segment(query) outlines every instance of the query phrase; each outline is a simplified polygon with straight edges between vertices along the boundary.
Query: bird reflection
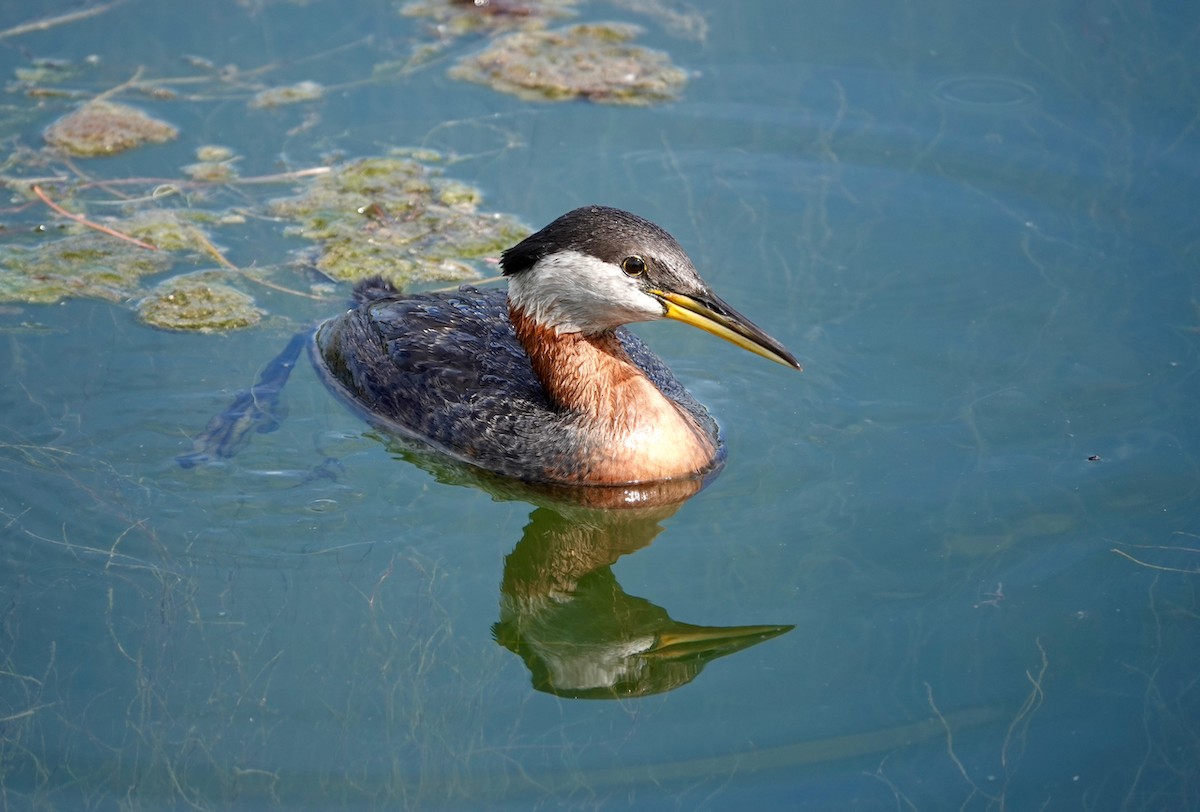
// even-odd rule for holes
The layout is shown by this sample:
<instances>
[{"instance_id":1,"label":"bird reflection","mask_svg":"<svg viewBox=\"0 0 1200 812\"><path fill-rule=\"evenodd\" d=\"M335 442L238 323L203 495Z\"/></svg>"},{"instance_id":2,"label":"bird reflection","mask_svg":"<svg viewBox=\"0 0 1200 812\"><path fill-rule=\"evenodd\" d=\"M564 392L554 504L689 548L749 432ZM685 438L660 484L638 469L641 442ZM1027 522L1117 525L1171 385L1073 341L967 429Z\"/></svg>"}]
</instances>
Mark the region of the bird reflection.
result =
<instances>
[{"instance_id":1,"label":"bird reflection","mask_svg":"<svg viewBox=\"0 0 1200 812\"><path fill-rule=\"evenodd\" d=\"M610 567L620 557L647 546L662 530L660 522L677 511L678 504L621 511L539 507L533 511L523 536L505 562L501 591L500 620L492 627L495 640L521 657L530 671L533 685L539 691L575 698L616 698L642 696L669 691L691 682L711 660L740 651L793 629L791 625L699 626L673 620L664 608L623 591Z\"/></svg>"},{"instance_id":2,"label":"bird reflection","mask_svg":"<svg viewBox=\"0 0 1200 812\"><path fill-rule=\"evenodd\" d=\"M703 626L674 621L666 610L641 597L626 594L610 568L619 558L648 546L663 530L661 524L719 472L713 471L707 480L666 481L599 488L594 486L554 486L518 482L448 458L390 434L376 434L395 455L430 472L439 482L482 489L498 500L528 502L535 506L521 538L506 559L501 583L500 620L492 626L494 640L524 659L535 689L565 697L618 699L667 692L690 682L714 659L741 651L791 630L793 625Z\"/></svg>"}]
</instances>

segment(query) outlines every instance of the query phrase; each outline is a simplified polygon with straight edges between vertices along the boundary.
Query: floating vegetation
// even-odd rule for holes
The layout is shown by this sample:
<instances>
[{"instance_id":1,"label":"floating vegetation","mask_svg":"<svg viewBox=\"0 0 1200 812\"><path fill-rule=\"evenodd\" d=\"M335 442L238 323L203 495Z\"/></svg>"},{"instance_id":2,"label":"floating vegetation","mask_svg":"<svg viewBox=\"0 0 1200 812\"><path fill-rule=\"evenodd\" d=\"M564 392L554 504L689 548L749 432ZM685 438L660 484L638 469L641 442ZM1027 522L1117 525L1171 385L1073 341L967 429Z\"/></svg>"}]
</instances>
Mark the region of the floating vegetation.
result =
<instances>
[{"instance_id":1,"label":"floating vegetation","mask_svg":"<svg viewBox=\"0 0 1200 812\"><path fill-rule=\"evenodd\" d=\"M211 255L212 245L207 235L196 223L212 218L210 214L184 209L162 208L152 208L138 211L126 219L109 221L108 225L120 232L139 239L157 248L169 251L189 251Z\"/></svg>"},{"instance_id":2,"label":"floating vegetation","mask_svg":"<svg viewBox=\"0 0 1200 812\"><path fill-rule=\"evenodd\" d=\"M79 90L60 87L62 83L77 77L80 72L79 66L65 60L39 58L31 60L30 64L15 68L13 72L14 80L5 85L5 90L10 93L21 93L31 98L49 99L53 98L86 100L92 95Z\"/></svg>"},{"instance_id":3,"label":"floating vegetation","mask_svg":"<svg viewBox=\"0 0 1200 812\"><path fill-rule=\"evenodd\" d=\"M529 230L508 216L478 212L481 195L474 187L442 178L436 169L426 164L436 156L421 152L424 162L408 157L369 158L344 164L315 180L307 191L297 196L272 202L272 214L299 221L291 232L322 244L315 266L333 279L353 282L379 274L401 289L415 282L456 281L478 278L479 273L466 261L496 254L525 236Z\"/></svg>"},{"instance_id":4,"label":"floating vegetation","mask_svg":"<svg viewBox=\"0 0 1200 812\"><path fill-rule=\"evenodd\" d=\"M0 257L0 302L51 303L67 298L91 298L137 305L142 321L171 329L225 330L257 322L265 313L243 295L203 276L179 290L165 285L149 294L143 276L162 274L178 263L180 272L215 263L261 285L290 295L318 299L337 296L332 281L352 282L377 274L401 288L417 283L466 281L481 277L482 258L496 255L529 232L514 218L480 211L482 195L475 187L444 178L434 166L443 158L432 151L411 150L340 164L243 178L241 156L229 147L211 144L197 147L194 161L181 167L176 178L157 177L104 179L83 175L67 157L107 155L179 137L178 129L116 99L123 94L147 93L156 98L177 96L176 87L187 87L187 100L240 98L256 109L323 99L329 88L312 81L267 86L262 78L271 66L249 71L193 57L186 61L205 72L200 76L156 78L140 67L129 78L66 113L42 132L51 149L36 150L16 142L5 165L5 184L28 199L22 210L39 201L70 225L41 233L41 240L18 241ZM217 225L275 228L270 222L283 219L288 234L316 242L303 252L304 263L326 274L318 285L308 276L298 284L271 276L286 266L237 267L212 243L209 231ZM492 2L485 16L524 20L561 15L568 2ZM92 61L76 63L32 62L17 78L24 83L68 83ZM293 197L269 202L253 190L262 184L300 183ZM221 212L208 205L217 195L237 198L233 207ZM446 3L446 10L473 12L477 5ZM291 138L312 124L310 120L286 133ZM90 95L91 91L64 87L64 92Z\"/></svg>"},{"instance_id":5,"label":"floating vegetation","mask_svg":"<svg viewBox=\"0 0 1200 812\"><path fill-rule=\"evenodd\" d=\"M89 233L69 235L34 247L10 246L0 256L0 301L16 301L36 303L53 303L69 297L81 297L117 301L129 299L137 294L141 277L167 271L175 261L167 251L151 251L101 234Z\"/></svg>"},{"instance_id":6,"label":"floating vegetation","mask_svg":"<svg viewBox=\"0 0 1200 812\"><path fill-rule=\"evenodd\" d=\"M155 247L128 235L92 221L86 217L65 208L53 200L40 185L35 183L30 185L30 191L49 208L56 213L73 221L83 226L135 245L148 250L154 250Z\"/></svg>"},{"instance_id":7,"label":"floating vegetation","mask_svg":"<svg viewBox=\"0 0 1200 812\"><path fill-rule=\"evenodd\" d=\"M27 66L20 66L14 69L14 77L18 82L28 85L37 85L59 83L75 76L78 72L77 67L70 62L65 60L42 58L36 58Z\"/></svg>"},{"instance_id":8,"label":"floating vegetation","mask_svg":"<svg viewBox=\"0 0 1200 812\"><path fill-rule=\"evenodd\" d=\"M188 252L201 255L220 255L199 223L213 219L211 214L185 209L150 208L137 211L125 219L105 218L105 225L66 212L79 223L95 230L81 233L73 232L33 247L13 246L0 259L0 301L51 303L68 297L123 301L136 297L141 293L140 278L169 270L178 258L170 252Z\"/></svg>"},{"instance_id":9,"label":"floating vegetation","mask_svg":"<svg viewBox=\"0 0 1200 812\"><path fill-rule=\"evenodd\" d=\"M450 71L451 77L487 85L498 91L511 93L527 99L560 101L580 98L610 104L645 105L674 99L686 81L687 73L671 64L666 54L629 43L641 32L636 26L612 23L574 25L565 29L519 31L500 37L486 50L462 60Z\"/></svg>"},{"instance_id":10,"label":"floating vegetation","mask_svg":"<svg viewBox=\"0 0 1200 812\"><path fill-rule=\"evenodd\" d=\"M457 37L469 34L507 30L543 25L549 19L569 16L578 0L416 0L402 7L401 13L407 16L418 16L432 18L442 36Z\"/></svg>"},{"instance_id":11,"label":"floating vegetation","mask_svg":"<svg viewBox=\"0 0 1200 812\"><path fill-rule=\"evenodd\" d=\"M196 151L197 162L183 166L182 171L191 179L204 182L223 183L237 178L239 173L234 165L238 158L235 152L227 147L212 145L200 146Z\"/></svg>"},{"instance_id":12,"label":"floating vegetation","mask_svg":"<svg viewBox=\"0 0 1200 812\"><path fill-rule=\"evenodd\" d=\"M496 254L525 236L529 230L511 217L480 212L481 192L472 186L442 177L433 165L442 158L434 151L412 150L386 157L364 159L334 167L318 167L275 175L166 183L157 179L149 194L102 203L121 205L128 213L121 217L88 217L85 192L99 183L51 186L53 197L37 183L29 185L35 198L74 223L37 245L12 245L0 258L0 302L51 303L67 298L91 298L114 302L140 302L139 312L144 322L165 328L213 331L242 328L258 321L265 314L248 298L203 276L179 290L166 286L147 296L141 278L169 270L175 263L211 260L260 284L293 295L319 299L332 294L329 284L308 292L263 277L263 268L242 270L229 261L207 233L211 225L243 225L265 213L292 222L286 232L317 242L316 267L331 279L348 282L379 274L401 287L427 281L461 281L479 278L478 259ZM162 197L187 190L187 201L203 200L206 183L253 184L301 181L307 184L299 195L226 212L160 205ZM227 167L239 158L229 149L211 146L197 149L198 164ZM70 210L54 200L64 196Z\"/></svg>"},{"instance_id":13,"label":"floating vegetation","mask_svg":"<svg viewBox=\"0 0 1200 812\"><path fill-rule=\"evenodd\" d=\"M171 125L150 116L139 109L119 103L98 100L89 102L51 124L44 132L46 142L68 154L78 157L92 157L116 154L149 143L161 143L177 138L178 130Z\"/></svg>"},{"instance_id":14,"label":"floating vegetation","mask_svg":"<svg viewBox=\"0 0 1200 812\"><path fill-rule=\"evenodd\" d=\"M262 91L253 96L249 103L251 107L259 109L276 107L321 99L325 93L325 86L313 81L302 81L295 84L270 88Z\"/></svg>"},{"instance_id":15,"label":"floating vegetation","mask_svg":"<svg viewBox=\"0 0 1200 812\"><path fill-rule=\"evenodd\" d=\"M227 147L215 145L205 145L197 148L196 153L197 160L203 162L219 162L232 160L236 157L236 153L231 149Z\"/></svg>"},{"instance_id":16,"label":"floating vegetation","mask_svg":"<svg viewBox=\"0 0 1200 812\"><path fill-rule=\"evenodd\" d=\"M198 162L181 166L181 171L191 179L197 181L213 183L222 183L238 178L238 172L232 164L227 162Z\"/></svg>"},{"instance_id":17,"label":"floating vegetation","mask_svg":"<svg viewBox=\"0 0 1200 812\"><path fill-rule=\"evenodd\" d=\"M241 329L259 323L265 312L256 306L254 298L217 279L228 276L227 272L214 271L189 274L171 278L157 285L137 306L138 318L145 323L162 329L207 332Z\"/></svg>"}]
</instances>

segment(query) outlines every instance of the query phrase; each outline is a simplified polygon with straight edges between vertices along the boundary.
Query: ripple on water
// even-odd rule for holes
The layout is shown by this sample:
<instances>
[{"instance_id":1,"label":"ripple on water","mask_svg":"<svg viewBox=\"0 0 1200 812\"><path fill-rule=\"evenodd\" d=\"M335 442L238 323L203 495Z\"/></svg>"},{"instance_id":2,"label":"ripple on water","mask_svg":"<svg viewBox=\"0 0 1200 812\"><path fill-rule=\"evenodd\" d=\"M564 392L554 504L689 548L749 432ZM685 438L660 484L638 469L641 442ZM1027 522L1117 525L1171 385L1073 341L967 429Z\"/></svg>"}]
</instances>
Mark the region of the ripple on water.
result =
<instances>
[{"instance_id":1,"label":"ripple on water","mask_svg":"<svg viewBox=\"0 0 1200 812\"><path fill-rule=\"evenodd\" d=\"M1007 77L995 76L959 76L940 81L932 88L931 95L935 100L964 107L985 108L994 108L1024 106L1035 102L1039 95L1034 87L1024 82Z\"/></svg>"}]
</instances>

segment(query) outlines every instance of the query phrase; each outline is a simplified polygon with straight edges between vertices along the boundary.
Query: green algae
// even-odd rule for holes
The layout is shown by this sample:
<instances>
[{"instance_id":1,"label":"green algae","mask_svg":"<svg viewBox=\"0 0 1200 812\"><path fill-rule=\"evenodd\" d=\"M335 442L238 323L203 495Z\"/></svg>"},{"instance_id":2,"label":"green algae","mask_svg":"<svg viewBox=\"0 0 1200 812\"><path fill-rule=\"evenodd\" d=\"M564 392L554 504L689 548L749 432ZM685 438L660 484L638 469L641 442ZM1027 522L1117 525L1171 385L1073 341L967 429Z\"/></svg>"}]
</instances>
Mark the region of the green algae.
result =
<instances>
[{"instance_id":1,"label":"green algae","mask_svg":"<svg viewBox=\"0 0 1200 812\"><path fill-rule=\"evenodd\" d=\"M230 148L218 145L202 145L196 149L196 157L198 161L205 162L222 162L232 160L237 157L235 151Z\"/></svg>"},{"instance_id":2,"label":"green algae","mask_svg":"<svg viewBox=\"0 0 1200 812\"><path fill-rule=\"evenodd\" d=\"M319 83L312 81L302 81L291 85L268 88L261 91L252 97L249 103L251 107L259 109L276 107L321 99L325 93L325 88Z\"/></svg>"},{"instance_id":3,"label":"green algae","mask_svg":"<svg viewBox=\"0 0 1200 812\"><path fill-rule=\"evenodd\" d=\"M35 247L9 246L0 257L0 301L14 301L34 303L53 303L69 297L92 298L116 302L126 300L138 294L140 278L166 271L172 266L174 259L169 252L147 250L105 235L89 232L70 235L43 243Z\"/></svg>"},{"instance_id":4,"label":"green algae","mask_svg":"<svg viewBox=\"0 0 1200 812\"><path fill-rule=\"evenodd\" d=\"M528 234L529 229L509 216L482 211L483 196L475 186L443 177L436 165L443 157L434 151L413 149L341 164L322 172L299 172L295 178L303 183L297 195L229 212L163 205L157 192L119 204L126 211L119 217L98 217L45 232L40 243L13 243L0 256L0 302L53 303L68 298L89 298L115 302L137 302L141 321L168 329L216 331L248 326L265 315L252 301L201 276L205 288L193 279L182 290L167 285L147 295L142 277L161 274L177 263L193 264L210 257L227 264L209 232L216 225L236 227L265 214L286 222L286 233L315 243L315 248L302 251L307 262L333 281L354 282L378 274L401 288L423 283L464 281L480 278L483 258L493 257ZM88 217L87 185L55 187L55 197L72 212ZM196 152L202 163L225 165L239 158L229 149L204 146ZM83 228L89 224L155 246L153 251L117 236ZM192 202L204 199L203 187L180 184ZM294 286L276 281L269 284L291 293Z\"/></svg>"},{"instance_id":5,"label":"green algae","mask_svg":"<svg viewBox=\"0 0 1200 812\"><path fill-rule=\"evenodd\" d=\"M480 273L467 261L495 254L527 235L528 229L510 217L477 211L483 195L471 186L444 178L427 163L433 156L422 154L423 162L407 157L368 158L344 164L313 181L307 190L297 196L272 202L271 213L297 222L288 232L319 243L316 268L336 280L352 282L379 275L401 288L415 283L477 279Z\"/></svg>"},{"instance_id":6,"label":"green algae","mask_svg":"<svg viewBox=\"0 0 1200 812\"><path fill-rule=\"evenodd\" d=\"M641 32L636 26L612 23L598 23L572 26L556 30L523 30L499 37L484 51L465 58L450 70L450 77L486 85L498 91L533 100L558 101L580 99L609 104L645 105L672 100L677 97L687 78L686 72L672 65L666 54L630 43Z\"/></svg>"},{"instance_id":7,"label":"green algae","mask_svg":"<svg viewBox=\"0 0 1200 812\"><path fill-rule=\"evenodd\" d=\"M190 180L209 183L223 183L233 181L239 177L239 173L231 162L221 161L201 161L182 166L181 170Z\"/></svg>"},{"instance_id":8,"label":"green algae","mask_svg":"<svg viewBox=\"0 0 1200 812\"><path fill-rule=\"evenodd\" d=\"M71 62L66 60L47 58L34 58L28 66L21 66L14 69L14 76L17 82L27 85L39 85L60 83L72 78L79 74L79 68Z\"/></svg>"},{"instance_id":9,"label":"green algae","mask_svg":"<svg viewBox=\"0 0 1200 812\"><path fill-rule=\"evenodd\" d=\"M198 224L212 219L212 214L188 209L162 208L150 208L137 211L124 219L105 220L105 224L117 231L139 239L165 251L188 251L202 254L211 253L212 243L206 232Z\"/></svg>"},{"instance_id":10,"label":"green algae","mask_svg":"<svg viewBox=\"0 0 1200 812\"><path fill-rule=\"evenodd\" d=\"M171 278L159 284L145 297L138 302L137 315L142 322L158 328L178 331L221 332L249 327L258 323L266 313L257 307L253 297L219 280L228 274L221 272L200 272Z\"/></svg>"},{"instance_id":11,"label":"green algae","mask_svg":"<svg viewBox=\"0 0 1200 812\"><path fill-rule=\"evenodd\" d=\"M114 102L95 100L82 105L72 112L63 116L46 128L43 135L48 144L74 157L92 157L116 154L146 144L162 143L175 139L179 131L170 124L154 118L137 108Z\"/></svg>"},{"instance_id":12,"label":"green algae","mask_svg":"<svg viewBox=\"0 0 1200 812\"><path fill-rule=\"evenodd\" d=\"M234 163L241 158L232 150L226 147L215 145L204 145L196 149L196 162L181 167L181 171L192 180L196 181L214 183L224 183L236 179L239 175Z\"/></svg>"},{"instance_id":13,"label":"green algae","mask_svg":"<svg viewBox=\"0 0 1200 812\"><path fill-rule=\"evenodd\" d=\"M106 227L154 246L160 250L150 250L113 236L93 231L79 231L77 226L67 227L64 235L33 246L10 245L0 257L0 300L33 303L53 303L68 298L87 298L118 302L134 299L142 293L141 278L166 272L176 263L181 252L204 256L215 250L201 223L213 217L209 213L184 209L149 208L136 211L124 218L103 218Z\"/></svg>"},{"instance_id":14,"label":"green algae","mask_svg":"<svg viewBox=\"0 0 1200 812\"><path fill-rule=\"evenodd\" d=\"M70 158L112 155L181 137L179 129L150 115L152 102L138 102L144 109L121 102L140 93L153 99L224 100L236 98L256 110L323 99L329 88L309 80L290 84L266 81L268 70L248 71L195 57L183 58L204 75L152 77L139 68L131 78L93 96L102 79L93 80L89 89L70 88L98 58L73 63L34 59L16 72L11 91L65 84L60 91L91 99L60 106L52 124L44 106L29 114L49 148L14 141L0 168L20 210L38 213L30 234L6 230L9 239L0 257L0 302L53 303L70 298L97 299L137 308L142 321L171 329L231 330L251 322L243 315L218 316L222 307L253 310L255 321L264 311L219 287L148 288L173 268L188 272L215 262L280 293L317 299L340 296L334 284L380 275L399 287L477 279L489 270L486 261L529 234L529 229L511 216L487 212L480 189L442 176L442 155L418 147L338 164L241 177L244 158L228 147L198 141L193 161L174 170L176 177L111 178L81 171ZM434 19L435 37L446 42L445 21L457 20L483 34L518 30L572 13L577 0L433 0L411 4L404 13ZM298 264L279 263L236 270L209 235L218 227L279 229L306 242ZM256 190L277 183L296 183L293 196L271 201ZM195 309L162 316L165 301L181 308L184 300ZM224 211L212 204L218 200L235 202ZM302 280L280 278L301 268ZM314 269L325 274L315 283Z\"/></svg>"}]
</instances>

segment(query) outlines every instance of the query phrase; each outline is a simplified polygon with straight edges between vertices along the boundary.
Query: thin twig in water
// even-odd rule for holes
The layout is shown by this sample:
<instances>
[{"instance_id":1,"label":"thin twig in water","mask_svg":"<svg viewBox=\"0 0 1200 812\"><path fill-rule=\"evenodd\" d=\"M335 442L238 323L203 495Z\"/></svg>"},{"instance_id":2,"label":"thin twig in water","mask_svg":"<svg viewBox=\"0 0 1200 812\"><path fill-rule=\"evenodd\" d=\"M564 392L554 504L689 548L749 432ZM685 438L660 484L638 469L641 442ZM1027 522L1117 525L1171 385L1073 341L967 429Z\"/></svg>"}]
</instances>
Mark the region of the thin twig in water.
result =
<instances>
[{"instance_id":1,"label":"thin twig in water","mask_svg":"<svg viewBox=\"0 0 1200 812\"><path fill-rule=\"evenodd\" d=\"M138 520L130 525L118 535L109 551L109 556L108 560L105 564L104 570L108 571L112 565L114 560L118 554L117 548L133 529L145 530L144 520Z\"/></svg>"},{"instance_id":2,"label":"thin twig in water","mask_svg":"<svg viewBox=\"0 0 1200 812\"><path fill-rule=\"evenodd\" d=\"M282 293L310 299L316 301L325 301L330 298L324 295L308 293L281 285L247 272L238 270L246 279L257 284Z\"/></svg>"},{"instance_id":3,"label":"thin twig in water","mask_svg":"<svg viewBox=\"0 0 1200 812\"><path fill-rule=\"evenodd\" d=\"M241 274L251 281L280 292L320 301L324 301L325 297L296 290L254 276L244 271L229 260L216 248L199 229L192 227L187 228L191 234L201 245L207 253L211 256L221 265L228 269Z\"/></svg>"},{"instance_id":4,"label":"thin twig in water","mask_svg":"<svg viewBox=\"0 0 1200 812\"><path fill-rule=\"evenodd\" d=\"M122 4L125 0L112 0L112 2L63 14L28 22L0 31L0 39L39 31L43 31L56 26L73 22L95 16L108 11Z\"/></svg>"},{"instance_id":5,"label":"thin twig in water","mask_svg":"<svg viewBox=\"0 0 1200 812\"><path fill-rule=\"evenodd\" d=\"M159 250L155 246L89 220L81 215L75 214L64 209L49 198L39 185L33 184L31 188L35 195L44 203L55 212L87 227L126 241L148 250Z\"/></svg>"},{"instance_id":6,"label":"thin twig in water","mask_svg":"<svg viewBox=\"0 0 1200 812\"><path fill-rule=\"evenodd\" d=\"M59 158L77 178L82 178L86 183L79 186L78 188L87 188L93 186L103 189L111 194L120 197L129 197L116 189L112 188L109 181L99 180L95 178L86 172L69 156L64 155Z\"/></svg>"},{"instance_id":7,"label":"thin twig in water","mask_svg":"<svg viewBox=\"0 0 1200 812\"><path fill-rule=\"evenodd\" d=\"M1142 561L1117 548L1112 548L1111 551L1139 565L1149 569L1168 572L1174 572L1184 574L1197 574L1200 570L1194 569L1184 569L1157 565Z\"/></svg>"},{"instance_id":8,"label":"thin twig in water","mask_svg":"<svg viewBox=\"0 0 1200 812\"><path fill-rule=\"evenodd\" d=\"M367 602L370 609L373 610L376 608L376 602L379 596L380 590L384 582L394 573L395 565L395 554L393 554L387 568L378 579Z\"/></svg>"},{"instance_id":9,"label":"thin twig in water","mask_svg":"<svg viewBox=\"0 0 1200 812\"><path fill-rule=\"evenodd\" d=\"M1041 657L1041 665L1036 677L1027 670L1026 675L1032 686L1032 689L1008 728L1001 751L1001 766L1007 768L1008 762L1008 753L1014 734L1021 722L1025 721L1025 727L1020 734L1023 741L1025 731L1028 727L1029 719L1040 706L1044 698L1042 682L1048 667L1048 658L1039 638L1035 638L1035 642Z\"/></svg>"},{"instance_id":10,"label":"thin twig in water","mask_svg":"<svg viewBox=\"0 0 1200 812\"><path fill-rule=\"evenodd\" d=\"M203 249L221 265L231 270L240 272L240 269L225 257L207 238L198 228L192 227L185 227L185 230L201 245Z\"/></svg>"},{"instance_id":11,"label":"thin twig in water","mask_svg":"<svg viewBox=\"0 0 1200 812\"><path fill-rule=\"evenodd\" d=\"M890 789L896 802L897 809L901 809L901 802L912 812L919 812L918 808L911 801L901 790L897 785L884 774L883 769L885 763L890 756L890 753L881 760L874 773L863 772L863 775L876 779L882 783Z\"/></svg>"},{"instance_id":12,"label":"thin twig in water","mask_svg":"<svg viewBox=\"0 0 1200 812\"><path fill-rule=\"evenodd\" d=\"M1194 553L1200 553L1200 548L1190 546L1168 545L1151 545L1130 544L1126 545L1136 549L1149 549L1179 551ZM1188 534L1184 533L1183 535L1195 536L1193 534Z\"/></svg>"},{"instance_id":13,"label":"thin twig in water","mask_svg":"<svg viewBox=\"0 0 1200 812\"><path fill-rule=\"evenodd\" d=\"M289 172L267 175L224 179L219 181L189 180L155 177L140 177L109 179L101 181L88 178L86 182L79 184L77 188L84 189L96 187L105 188L118 186L155 184L160 185L170 185L181 188L209 187L214 186L234 186L250 184L287 182L330 173L333 168L326 166L319 166ZM61 182L64 178L49 178Z\"/></svg>"},{"instance_id":14,"label":"thin twig in water","mask_svg":"<svg viewBox=\"0 0 1200 812\"><path fill-rule=\"evenodd\" d=\"M110 585L107 590L107 599L106 624L110 637L120 654L133 664L138 665L138 660L131 656L125 649L116 633L113 620L114 602L114 589Z\"/></svg>"},{"instance_id":15,"label":"thin twig in water","mask_svg":"<svg viewBox=\"0 0 1200 812\"><path fill-rule=\"evenodd\" d=\"M41 709L51 707L58 703L45 703L27 709L18 713L4 717L0 717L0 724L7 723L32 716Z\"/></svg>"},{"instance_id":16,"label":"thin twig in water","mask_svg":"<svg viewBox=\"0 0 1200 812\"><path fill-rule=\"evenodd\" d=\"M225 181L231 185L261 183L270 183L283 182L331 173L332 168L327 166L318 166L289 172L267 175L237 178Z\"/></svg>"},{"instance_id":17,"label":"thin twig in water","mask_svg":"<svg viewBox=\"0 0 1200 812\"><path fill-rule=\"evenodd\" d=\"M208 254L214 258L217 262L228 269L238 273L252 282L277 291L318 301L323 301L326 297L289 288L255 276L239 268L225 257L198 228L190 228L189 230L193 237L198 241Z\"/></svg>"},{"instance_id":18,"label":"thin twig in water","mask_svg":"<svg viewBox=\"0 0 1200 812\"><path fill-rule=\"evenodd\" d=\"M953 732L949 724L935 702L931 685L926 681L927 702L941 724L945 732L947 753L965 781L972 787L972 795L979 794L994 802L998 801L999 799L985 793L971 777L963 764L954 751ZM966 807L965 801L962 808Z\"/></svg>"},{"instance_id":19,"label":"thin twig in water","mask_svg":"<svg viewBox=\"0 0 1200 812\"><path fill-rule=\"evenodd\" d=\"M182 194L182 189L172 184L160 184L147 195L139 197L131 197L125 196L117 200L89 200L91 206L127 206L146 203L154 203L174 195Z\"/></svg>"},{"instance_id":20,"label":"thin twig in water","mask_svg":"<svg viewBox=\"0 0 1200 812\"><path fill-rule=\"evenodd\" d=\"M138 66L130 79L105 91L94 97L91 101L96 102L104 101L111 97L120 93L139 82L144 73L144 66Z\"/></svg>"}]
</instances>

